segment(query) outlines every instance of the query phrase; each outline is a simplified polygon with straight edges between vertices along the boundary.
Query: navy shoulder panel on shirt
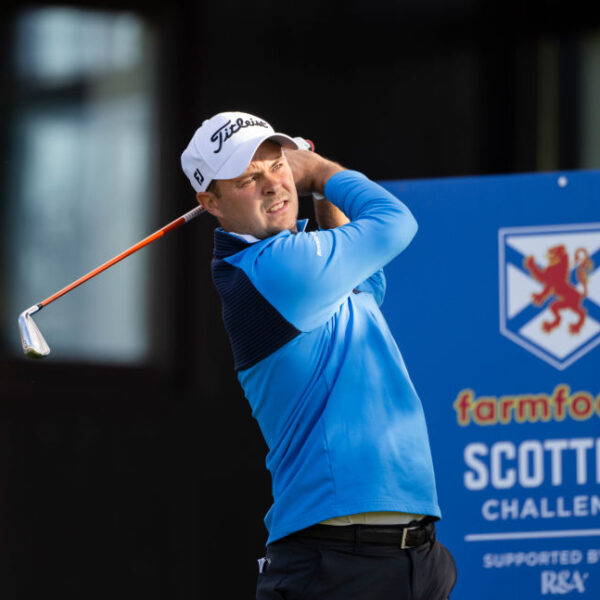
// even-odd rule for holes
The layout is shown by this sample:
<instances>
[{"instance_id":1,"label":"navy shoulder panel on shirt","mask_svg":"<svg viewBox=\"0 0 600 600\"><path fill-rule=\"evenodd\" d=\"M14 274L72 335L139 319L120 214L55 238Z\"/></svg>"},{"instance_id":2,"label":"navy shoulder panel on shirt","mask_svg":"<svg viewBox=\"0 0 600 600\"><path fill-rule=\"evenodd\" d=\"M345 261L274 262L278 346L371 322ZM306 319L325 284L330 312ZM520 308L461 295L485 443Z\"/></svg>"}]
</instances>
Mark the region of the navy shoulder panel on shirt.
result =
<instances>
[{"instance_id":1,"label":"navy shoulder panel on shirt","mask_svg":"<svg viewBox=\"0 0 600 600\"><path fill-rule=\"evenodd\" d=\"M212 272L213 280L222 300L223 320L230 339L236 371L247 369L262 360L299 335L300 331L285 319L257 290L244 272L218 257L212 260Z\"/></svg>"}]
</instances>

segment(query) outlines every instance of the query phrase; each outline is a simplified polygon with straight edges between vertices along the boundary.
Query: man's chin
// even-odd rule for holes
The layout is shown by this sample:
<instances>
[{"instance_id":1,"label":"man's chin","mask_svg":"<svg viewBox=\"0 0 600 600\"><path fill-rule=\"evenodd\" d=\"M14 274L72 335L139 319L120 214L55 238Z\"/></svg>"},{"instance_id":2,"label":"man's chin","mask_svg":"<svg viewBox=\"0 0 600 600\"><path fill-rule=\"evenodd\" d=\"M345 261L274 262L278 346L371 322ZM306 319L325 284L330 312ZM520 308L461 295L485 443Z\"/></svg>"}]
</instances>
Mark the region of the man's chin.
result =
<instances>
[{"instance_id":1,"label":"man's chin","mask_svg":"<svg viewBox=\"0 0 600 600\"><path fill-rule=\"evenodd\" d=\"M264 237L270 237L279 233L287 230L293 233L297 233L297 222L296 218L292 219L283 220L278 224L273 223L266 229L266 233Z\"/></svg>"},{"instance_id":2,"label":"man's chin","mask_svg":"<svg viewBox=\"0 0 600 600\"><path fill-rule=\"evenodd\" d=\"M297 233L297 224L295 223L289 226L273 227L268 229L259 239L264 239L275 236L283 231L289 231L292 233Z\"/></svg>"}]
</instances>

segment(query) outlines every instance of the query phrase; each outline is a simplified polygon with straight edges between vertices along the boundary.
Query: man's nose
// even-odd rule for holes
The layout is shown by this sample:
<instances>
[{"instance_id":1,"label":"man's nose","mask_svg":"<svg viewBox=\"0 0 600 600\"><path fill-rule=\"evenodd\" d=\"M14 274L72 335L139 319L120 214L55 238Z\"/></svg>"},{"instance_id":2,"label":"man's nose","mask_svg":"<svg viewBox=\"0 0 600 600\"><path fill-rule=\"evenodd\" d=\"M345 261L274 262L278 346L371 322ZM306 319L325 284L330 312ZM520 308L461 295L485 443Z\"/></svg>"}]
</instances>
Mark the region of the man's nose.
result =
<instances>
[{"instance_id":1,"label":"man's nose","mask_svg":"<svg viewBox=\"0 0 600 600\"><path fill-rule=\"evenodd\" d=\"M263 177L263 192L268 194L272 194L277 192L278 188L280 187L280 183L279 179L276 174L266 172Z\"/></svg>"}]
</instances>

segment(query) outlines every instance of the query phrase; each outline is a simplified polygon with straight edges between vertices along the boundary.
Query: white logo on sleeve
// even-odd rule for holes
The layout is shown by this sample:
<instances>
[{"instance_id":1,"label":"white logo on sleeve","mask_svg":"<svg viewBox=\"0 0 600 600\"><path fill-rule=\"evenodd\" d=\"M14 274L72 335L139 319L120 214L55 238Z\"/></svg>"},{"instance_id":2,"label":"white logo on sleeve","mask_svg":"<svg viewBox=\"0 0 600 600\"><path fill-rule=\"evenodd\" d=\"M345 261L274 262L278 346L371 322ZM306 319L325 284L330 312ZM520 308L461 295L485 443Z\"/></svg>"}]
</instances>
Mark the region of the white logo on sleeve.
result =
<instances>
[{"instance_id":1,"label":"white logo on sleeve","mask_svg":"<svg viewBox=\"0 0 600 600\"><path fill-rule=\"evenodd\" d=\"M320 240L316 232L312 231L311 230L310 234L315 242L318 256L322 256L322 254Z\"/></svg>"}]
</instances>

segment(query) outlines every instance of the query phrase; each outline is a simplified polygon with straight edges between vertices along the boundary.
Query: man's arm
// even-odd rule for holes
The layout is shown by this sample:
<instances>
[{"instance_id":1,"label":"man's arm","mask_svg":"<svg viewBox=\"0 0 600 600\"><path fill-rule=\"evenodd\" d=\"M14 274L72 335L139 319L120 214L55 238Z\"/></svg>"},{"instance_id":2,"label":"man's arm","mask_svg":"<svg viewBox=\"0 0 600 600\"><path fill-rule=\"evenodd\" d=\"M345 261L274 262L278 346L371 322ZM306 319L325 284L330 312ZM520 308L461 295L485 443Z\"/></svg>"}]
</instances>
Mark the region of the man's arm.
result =
<instances>
[{"instance_id":1,"label":"man's arm","mask_svg":"<svg viewBox=\"0 0 600 600\"><path fill-rule=\"evenodd\" d=\"M252 246L245 252L232 255L226 260L244 271L258 291L287 320L302 331L308 331L329 319L349 293L383 267L407 247L417 230L416 222L406 205L384 188L360 173L339 168L326 182L323 194L351 220L346 225L327 230L313 231L306 235L278 235L269 239L268 243ZM314 153L302 152L307 156Z\"/></svg>"},{"instance_id":2,"label":"man's arm","mask_svg":"<svg viewBox=\"0 0 600 600\"><path fill-rule=\"evenodd\" d=\"M332 229L346 224L350 222L346 215L338 208L322 196L313 196L313 201L315 218L317 223L321 229Z\"/></svg>"},{"instance_id":3,"label":"man's arm","mask_svg":"<svg viewBox=\"0 0 600 600\"><path fill-rule=\"evenodd\" d=\"M347 216L340 209L330 202L320 193L313 192L313 201L315 218L318 224L321 229L333 229L344 225L350 222ZM386 284L385 276L382 269L380 269L355 288L354 292L362 292L371 293L375 298L378 305L381 305L385 294Z\"/></svg>"},{"instance_id":4,"label":"man's arm","mask_svg":"<svg viewBox=\"0 0 600 600\"><path fill-rule=\"evenodd\" d=\"M316 192L322 195L327 181L335 174L345 169L340 164L325 158L314 152L284 148L284 154L291 169L297 189L300 194Z\"/></svg>"},{"instance_id":5,"label":"man's arm","mask_svg":"<svg viewBox=\"0 0 600 600\"><path fill-rule=\"evenodd\" d=\"M338 208L333 204L327 200L322 195L313 193L313 200L315 216L318 224L321 229L333 229L344 225L350 222L346 215ZM383 269L379 269L372 275L354 289L355 293L363 292L372 294L379 306L383 303L386 287L386 278Z\"/></svg>"},{"instance_id":6,"label":"man's arm","mask_svg":"<svg viewBox=\"0 0 600 600\"><path fill-rule=\"evenodd\" d=\"M346 224L350 221L343 212L324 197L323 192L327 180L336 173L343 170L342 166L315 153L304 150L294 150L285 148L284 152L293 174L299 193L313 193L314 212L317 223L321 229L332 229Z\"/></svg>"}]
</instances>

